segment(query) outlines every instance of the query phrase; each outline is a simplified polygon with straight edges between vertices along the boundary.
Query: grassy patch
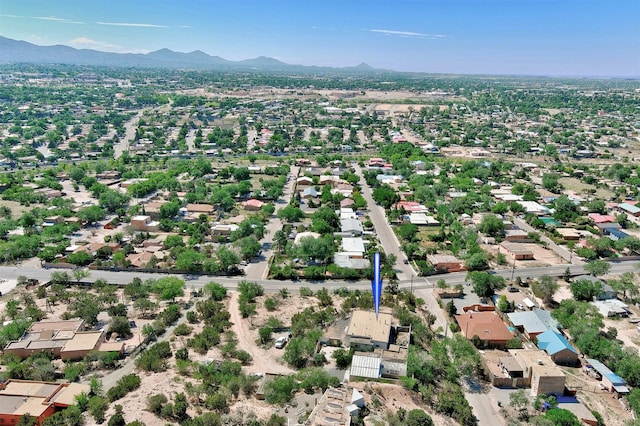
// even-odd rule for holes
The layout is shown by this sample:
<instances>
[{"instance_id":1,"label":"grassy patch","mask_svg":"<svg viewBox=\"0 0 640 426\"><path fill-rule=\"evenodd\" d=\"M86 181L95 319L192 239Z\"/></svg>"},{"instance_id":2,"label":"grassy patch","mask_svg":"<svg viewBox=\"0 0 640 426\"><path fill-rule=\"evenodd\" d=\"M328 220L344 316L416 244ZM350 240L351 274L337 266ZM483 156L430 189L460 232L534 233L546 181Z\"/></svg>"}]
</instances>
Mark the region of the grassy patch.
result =
<instances>
[{"instance_id":1,"label":"grassy patch","mask_svg":"<svg viewBox=\"0 0 640 426\"><path fill-rule=\"evenodd\" d=\"M595 186L587 184L583 182L578 179L569 177L564 177L559 179L559 182L567 189L575 192L579 194L586 194L589 190L596 189L596 194L599 198L607 200L614 196L614 192L608 189L604 188L596 188Z\"/></svg>"}]
</instances>

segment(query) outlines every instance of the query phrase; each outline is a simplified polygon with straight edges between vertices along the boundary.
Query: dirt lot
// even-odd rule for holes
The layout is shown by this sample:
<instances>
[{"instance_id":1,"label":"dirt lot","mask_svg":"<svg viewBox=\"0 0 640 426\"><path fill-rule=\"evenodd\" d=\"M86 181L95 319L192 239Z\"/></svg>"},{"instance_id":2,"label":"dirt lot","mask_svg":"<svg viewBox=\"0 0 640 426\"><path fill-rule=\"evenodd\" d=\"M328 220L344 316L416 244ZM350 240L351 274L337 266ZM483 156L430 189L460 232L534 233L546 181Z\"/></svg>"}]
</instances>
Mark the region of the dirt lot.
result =
<instances>
[{"instance_id":1,"label":"dirt lot","mask_svg":"<svg viewBox=\"0 0 640 426\"><path fill-rule=\"evenodd\" d=\"M595 186L586 184L580 180L576 178L563 177L559 179L559 183L560 183L568 190L576 192L579 195L583 195L588 194L588 191L592 189L596 189L596 196L604 200L608 200L614 195L613 191L603 187L597 188Z\"/></svg>"}]
</instances>

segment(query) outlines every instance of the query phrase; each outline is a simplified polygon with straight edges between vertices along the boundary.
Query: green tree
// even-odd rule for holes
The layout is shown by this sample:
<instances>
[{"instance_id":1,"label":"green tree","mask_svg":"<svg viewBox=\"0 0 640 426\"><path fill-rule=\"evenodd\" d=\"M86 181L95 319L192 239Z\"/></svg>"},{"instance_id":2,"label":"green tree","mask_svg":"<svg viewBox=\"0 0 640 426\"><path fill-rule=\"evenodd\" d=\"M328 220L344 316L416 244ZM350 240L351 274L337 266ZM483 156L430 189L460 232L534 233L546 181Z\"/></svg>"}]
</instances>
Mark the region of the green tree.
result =
<instances>
[{"instance_id":1,"label":"green tree","mask_svg":"<svg viewBox=\"0 0 640 426\"><path fill-rule=\"evenodd\" d=\"M102 208L98 206L89 206L80 209L76 215L80 220L88 224L92 224L101 220L105 219L106 215L106 211Z\"/></svg>"},{"instance_id":2,"label":"green tree","mask_svg":"<svg viewBox=\"0 0 640 426\"><path fill-rule=\"evenodd\" d=\"M545 173L542 177L542 184L543 188L549 191L557 194L562 191L563 187L559 182L559 175L554 173Z\"/></svg>"},{"instance_id":3,"label":"green tree","mask_svg":"<svg viewBox=\"0 0 640 426\"><path fill-rule=\"evenodd\" d=\"M577 416L568 410L556 408L552 408L545 413L545 418L552 421L555 426L580 426L581 423Z\"/></svg>"},{"instance_id":4,"label":"green tree","mask_svg":"<svg viewBox=\"0 0 640 426\"><path fill-rule=\"evenodd\" d=\"M504 234L505 226L503 221L497 217L493 215L485 215L482 220L478 228L480 232L481 232L487 235L495 237Z\"/></svg>"},{"instance_id":5,"label":"green tree","mask_svg":"<svg viewBox=\"0 0 640 426\"><path fill-rule=\"evenodd\" d=\"M272 327L264 326L259 329L259 335L260 341L263 345L267 343L271 340L272 331Z\"/></svg>"},{"instance_id":6,"label":"green tree","mask_svg":"<svg viewBox=\"0 0 640 426\"><path fill-rule=\"evenodd\" d=\"M271 404L283 404L291 400L296 386L295 380L293 376L280 376L268 382L265 386L265 401Z\"/></svg>"},{"instance_id":7,"label":"green tree","mask_svg":"<svg viewBox=\"0 0 640 426\"><path fill-rule=\"evenodd\" d=\"M299 208L290 204L285 207L279 210L277 215L280 219L284 220L289 223L296 222L300 220L305 217L304 212Z\"/></svg>"},{"instance_id":8,"label":"green tree","mask_svg":"<svg viewBox=\"0 0 640 426\"><path fill-rule=\"evenodd\" d=\"M348 351L344 349L340 348L332 352L332 356L336 361L336 366L340 369L346 369L351 363L353 355L353 351Z\"/></svg>"},{"instance_id":9,"label":"green tree","mask_svg":"<svg viewBox=\"0 0 640 426\"><path fill-rule=\"evenodd\" d=\"M126 426L126 422L123 415L123 409L121 405L116 403L115 408L115 412L113 416L109 419L108 426Z\"/></svg>"},{"instance_id":10,"label":"green tree","mask_svg":"<svg viewBox=\"0 0 640 426\"><path fill-rule=\"evenodd\" d=\"M602 293L603 287L602 282L595 280L581 279L579 280L574 280L570 285L570 289L575 299L581 301L592 301L594 297L595 297Z\"/></svg>"},{"instance_id":11,"label":"green tree","mask_svg":"<svg viewBox=\"0 0 640 426\"><path fill-rule=\"evenodd\" d=\"M465 260L465 266L467 270L472 271L480 271L488 268L488 258L487 254L483 251L479 251L472 254Z\"/></svg>"},{"instance_id":12,"label":"green tree","mask_svg":"<svg viewBox=\"0 0 640 426\"><path fill-rule=\"evenodd\" d=\"M559 285L556 279L547 275L544 275L532 283L531 288L535 295L540 298L543 299L545 304L549 304L553 299L554 294L559 289Z\"/></svg>"},{"instance_id":13,"label":"green tree","mask_svg":"<svg viewBox=\"0 0 640 426\"><path fill-rule=\"evenodd\" d=\"M433 426L433 421L431 417L426 413L422 410L418 409L412 409L407 413L405 423L408 426Z\"/></svg>"},{"instance_id":14,"label":"green tree","mask_svg":"<svg viewBox=\"0 0 640 426\"><path fill-rule=\"evenodd\" d=\"M261 247L260 243L255 236L249 236L236 240L233 244L240 250L240 254L244 260L249 260L256 257L260 251Z\"/></svg>"},{"instance_id":15,"label":"green tree","mask_svg":"<svg viewBox=\"0 0 640 426\"><path fill-rule=\"evenodd\" d=\"M511 393L509 397L509 405L517 411L521 413L520 417L524 420L528 419L528 415L527 408L530 402L526 392L524 389L520 389L515 392Z\"/></svg>"},{"instance_id":16,"label":"green tree","mask_svg":"<svg viewBox=\"0 0 640 426\"><path fill-rule=\"evenodd\" d=\"M209 295L212 300L219 301L223 301L227 294L227 289L222 285L218 283L214 282L210 282L205 285L204 289L205 293Z\"/></svg>"},{"instance_id":17,"label":"green tree","mask_svg":"<svg viewBox=\"0 0 640 426\"><path fill-rule=\"evenodd\" d=\"M285 348L285 353L283 356L284 361L291 366L295 368L301 368L305 366L307 362L307 358L305 352L305 347L304 340L300 337L293 337L290 341Z\"/></svg>"},{"instance_id":18,"label":"green tree","mask_svg":"<svg viewBox=\"0 0 640 426\"><path fill-rule=\"evenodd\" d=\"M594 260L596 261L588 262L584 267L585 270L595 277L606 275L609 271L611 267L610 263L606 261L602 260Z\"/></svg>"},{"instance_id":19,"label":"green tree","mask_svg":"<svg viewBox=\"0 0 640 426\"><path fill-rule=\"evenodd\" d=\"M19 417L17 424L16 422L15 425L18 426L34 426L38 425L38 421L37 417L33 416L28 413L26 413Z\"/></svg>"},{"instance_id":20,"label":"green tree","mask_svg":"<svg viewBox=\"0 0 640 426\"><path fill-rule=\"evenodd\" d=\"M475 293L480 297L484 298L492 296L496 291L505 287L505 281L503 277L496 275L492 275L483 271L468 272L467 277L471 282L474 288Z\"/></svg>"},{"instance_id":21,"label":"green tree","mask_svg":"<svg viewBox=\"0 0 640 426\"><path fill-rule=\"evenodd\" d=\"M400 198L398 194L391 186L385 184L381 186L374 189L372 194L375 201L386 209L390 209L392 206L398 202Z\"/></svg>"},{"instance_id":22,"label":"green tree","mask_svg":"<svg viewBox=\"0 0 640 426\"><path fill-rule=\"evenodd\" d=\"M90 413L93 417L96 422L100 424L104 422L106 410L108 409L108 403L106 399L99 396L94 396L89 399L88 409Z\"/></svg>"},{"instance_id":23,"label":"green tree","mask_svg":"<svg viewBox=\"0 0 640 426\"><path fill-rule=\"evenodd\" d=\"M131 335L131 330L129 321L126 317L120 316L116 316L110 319L109 325L109 329L108 327L109 332L116 333L120 336L127 336Z\"/></svg>"},{"instance_id":24,"label":"green tree","mask_svg":"<svg viewBox=\"0 0 640 426\"><path fill-rule=\"evenodd\" d=\"M159 296L161 300L169 300L174 301L176 297L180 297L184 295L185 282L177 277L168 276L170 277L164 277L154 281L150 279L152 291Z\"/></svg>"}]
</instances>

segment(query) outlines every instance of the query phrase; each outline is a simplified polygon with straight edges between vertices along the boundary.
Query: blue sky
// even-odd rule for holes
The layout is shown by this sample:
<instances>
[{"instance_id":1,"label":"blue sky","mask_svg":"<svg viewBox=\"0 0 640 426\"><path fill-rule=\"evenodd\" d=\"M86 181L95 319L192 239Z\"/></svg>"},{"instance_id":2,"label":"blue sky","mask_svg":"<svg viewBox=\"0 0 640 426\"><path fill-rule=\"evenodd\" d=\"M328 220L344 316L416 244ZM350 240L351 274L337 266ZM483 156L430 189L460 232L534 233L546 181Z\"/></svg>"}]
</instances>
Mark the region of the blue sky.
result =
<instances>
[{"instance_id":1,"label":"blue sky","mask_svg":"<svg viewBox=\"0 0 640 426\"><path fill-rule=\"evenodd\" d=\"M378 68L434 73L555 75L596 76L640 76L640 0L203 0L0 0L0 35L43 45L59 44L107 51L144 53L163 48L184 52L199 50L231 60L268 56L293 64L328 66L355 66L362 62Z\"/></svg>"}]
</instances>

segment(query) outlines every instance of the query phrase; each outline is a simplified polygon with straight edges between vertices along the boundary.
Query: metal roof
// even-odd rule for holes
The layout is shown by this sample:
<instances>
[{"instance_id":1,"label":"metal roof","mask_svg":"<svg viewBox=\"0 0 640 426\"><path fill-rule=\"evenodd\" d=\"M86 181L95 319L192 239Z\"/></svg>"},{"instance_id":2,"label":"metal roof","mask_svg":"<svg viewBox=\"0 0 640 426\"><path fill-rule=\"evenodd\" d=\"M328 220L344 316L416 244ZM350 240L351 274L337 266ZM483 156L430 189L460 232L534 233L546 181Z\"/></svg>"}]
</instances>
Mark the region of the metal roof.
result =
<instances>
[{"instance_id":1,"label":"metal roof","mask_svg":"<svg viewBox=\"0 0 640 426\"><path fill-rule=\"evenodd\" d=\"M566 338L562 336L559 332L552 330L548 330L543 333L537 336L538 343L538 347L546 351L549 355L553 355L567 349L574 353L578 354L577 350L570 344Z\"/></svg>"},{"instance_id":2,"label":"metal roof","mask_svg":"<svg viewBox=\"0 0 640 426\"><path fill-rule=\"evenodd\" d=\"M532 311L520 312L515 312L507 314L510 321L517 327L521 326L529 333L541 333L549 329L557 330L558 326L558 322L550 315L549 311L538 309Z\"/></svg>"},{"instance_id":3,"label":"metal roof","mask_svg":"<svg viewBox=\"0 0 640 426\"><path fill-rule=\"evenodd\" d=\"M381 365L381 357L377 355L362 355L354 354L351 365L350 374L352 376L371 378L376 379L380 377Z\"/></svg>"},{"instance_id":4,"label":"metal roof","mask_svg":"<svg viewBox=\"0 0 640 426\"><path fill-rule=\"evenodd\" d=\"M627 384L627 382L619 376L612 372L606 365L599 361L595 359L587 358L586 362L590 365L599 373L604 377L605 377L611 382L613 386L623 386Z\"/></svg>"}]
</instances>

